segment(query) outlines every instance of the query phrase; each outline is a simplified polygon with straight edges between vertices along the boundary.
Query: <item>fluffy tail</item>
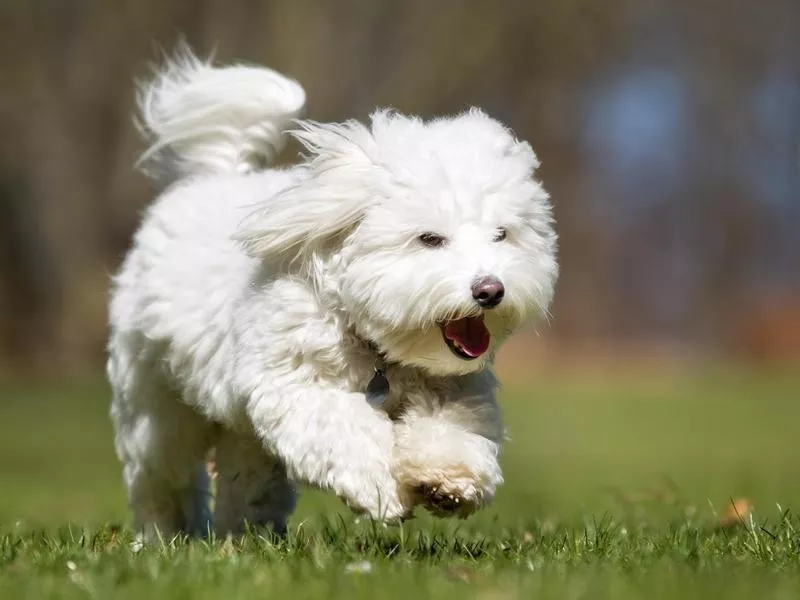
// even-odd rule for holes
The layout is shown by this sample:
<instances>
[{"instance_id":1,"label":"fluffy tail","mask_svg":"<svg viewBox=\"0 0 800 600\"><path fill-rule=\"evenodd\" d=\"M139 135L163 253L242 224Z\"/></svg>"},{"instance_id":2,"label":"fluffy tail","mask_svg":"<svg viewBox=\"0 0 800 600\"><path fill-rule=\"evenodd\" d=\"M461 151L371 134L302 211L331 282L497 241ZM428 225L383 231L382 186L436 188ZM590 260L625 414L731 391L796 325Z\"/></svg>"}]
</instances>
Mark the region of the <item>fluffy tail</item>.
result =
<instances>
[{"instance_id":1,"label":"fluffy tail","mask_svg":"<svg viewBox=\"0 0 800 600\"><path fill-rule=\"evenodd\" d=\"M140 86L138 127L149 146L137 165L152 178L165 186L184 177L208 173L229 172L246 172L265 167L272 163L284 144L283 133L300 114L305 104L305 92L297 82L269 69L236 65L223 68L216 68L194 56L188 48L182 48L156 75L153 80Z\"/></svg>"}]
</instances>

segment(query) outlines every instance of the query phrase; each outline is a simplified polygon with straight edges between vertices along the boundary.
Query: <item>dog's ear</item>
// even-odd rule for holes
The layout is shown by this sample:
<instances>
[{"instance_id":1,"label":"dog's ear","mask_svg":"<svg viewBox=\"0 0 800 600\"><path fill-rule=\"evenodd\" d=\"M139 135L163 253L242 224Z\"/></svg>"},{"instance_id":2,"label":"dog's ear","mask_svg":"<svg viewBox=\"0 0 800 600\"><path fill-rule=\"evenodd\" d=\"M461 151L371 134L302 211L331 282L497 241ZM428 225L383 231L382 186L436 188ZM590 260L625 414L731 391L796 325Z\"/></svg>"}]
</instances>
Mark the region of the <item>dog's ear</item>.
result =
<instances>
[{"instance_id":1,"label":"dog's ear","mask_svg":"<svg viewBox=\"0 0 800 600\"><path fill-rule=\"evenodd\" d=\"M375 142L369 130L359 122L351 121L341 124L321 124L310 121L301 121L297 130L290 132L309 152L298 182L270 198L241 224L236 236L250 256L261 258L276 257L292 259L320 247L356 226L371 203L375 166L370 157Z\"/></svg>"}]
</instances>

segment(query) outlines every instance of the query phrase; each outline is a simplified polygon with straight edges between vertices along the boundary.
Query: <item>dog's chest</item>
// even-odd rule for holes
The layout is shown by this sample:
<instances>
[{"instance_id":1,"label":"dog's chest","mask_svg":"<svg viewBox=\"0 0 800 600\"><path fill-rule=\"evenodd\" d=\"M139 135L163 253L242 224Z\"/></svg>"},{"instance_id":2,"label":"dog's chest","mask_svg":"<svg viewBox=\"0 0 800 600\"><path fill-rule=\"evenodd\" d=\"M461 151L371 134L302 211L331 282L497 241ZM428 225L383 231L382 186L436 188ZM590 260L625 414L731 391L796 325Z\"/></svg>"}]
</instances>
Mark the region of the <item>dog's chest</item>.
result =
<instances>
[{"instance_id":1,"label":"dog's chest","mask_svg":"<svg viewBox=\"0 0 800 600\"><path fill-rule=\"evenodd\" d=\"M435 378L427 375L418 369L394 364L386 364L371 351L358 347L350 353L344 355L347 375L343 378L350 392L364 394L365 400L376 409L386 413L394 420L399 419L407 406L424 404L433 405L444 403L456 394L457 384L450 378Z\"/></svg>"},{"instance_id":2,"label":"dog's chest","mask_svg":"<svg viewBox=\"0 0 800 600\"><path fill-rule=\"evenodd\" d=\"M366 401L376 409L386 413L394 420L399 419L408 405L413 404L439 404L445 402L450 395L451 390L444 382L423 376L413 370L395 366L376 365L371 368L370 372L359 378L359 387L356 391L364 393Z\"/></svg>"}]
</instances>

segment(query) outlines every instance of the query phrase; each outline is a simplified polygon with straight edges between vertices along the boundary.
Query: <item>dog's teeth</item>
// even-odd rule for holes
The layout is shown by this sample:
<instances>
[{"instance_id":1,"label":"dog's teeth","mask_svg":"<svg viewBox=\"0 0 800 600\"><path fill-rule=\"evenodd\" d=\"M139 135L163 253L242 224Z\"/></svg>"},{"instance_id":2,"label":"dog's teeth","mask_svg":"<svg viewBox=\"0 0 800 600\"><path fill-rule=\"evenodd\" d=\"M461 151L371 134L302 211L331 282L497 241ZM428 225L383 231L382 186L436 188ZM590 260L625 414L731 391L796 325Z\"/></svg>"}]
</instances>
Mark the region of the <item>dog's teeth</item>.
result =
<instances>
[{"instance_id":1,"label":"dog's teeth","mask_svg":"<svg viewBox=\"0 0 800 600\"><path fill-rule=\"evenodd\" d=\"M459 505L460 499L459 497L455 497L454 500L454 501L457 505L458 503Z\"/></svg>"}]
</instances>

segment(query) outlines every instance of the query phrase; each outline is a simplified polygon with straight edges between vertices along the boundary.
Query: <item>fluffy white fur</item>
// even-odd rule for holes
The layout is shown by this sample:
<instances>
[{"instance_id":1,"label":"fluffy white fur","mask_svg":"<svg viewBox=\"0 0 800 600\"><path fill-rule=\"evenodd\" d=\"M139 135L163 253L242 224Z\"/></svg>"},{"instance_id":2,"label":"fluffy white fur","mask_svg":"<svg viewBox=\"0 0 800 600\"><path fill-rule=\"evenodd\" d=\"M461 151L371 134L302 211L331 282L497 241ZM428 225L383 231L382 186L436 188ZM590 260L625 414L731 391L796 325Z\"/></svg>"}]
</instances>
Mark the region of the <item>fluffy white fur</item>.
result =
<instances>
[{"instance_id":1,"label":"fluffy white fur","mask_svg":"<svg viewBox=\"0 0 800 600\"><path fill-rule=\"evenodd\" d=\"M112 289L108 373L112 388L116 446L136 524L147 533L203 532L212 525L204 457L215 446L219 476L214 523L219 533L240 532L246 522L283 530L295 503L295 481L331 490L355 510L378 520L397 521L421 504L438 515L465 516L489 502L503 478L497 461L503 433L490 363L496 349L511 332L546 312L556 279L555 240L548 197L533 175L538 162L529 145L479 110L429 122L388 111L377 111L366 126L352 120L338 125L303 121L291 132L308 150L300 164L284 170L267 169L305 100L301 86L268 69L238 66L217 69L184 53L142 88L140 125L152 145L144 156L143 167L167 187L147 212ZM483 315L492 339L489 351L472 361L460 359L445 343L440 324L452 319ZM485 311L474 301L470 286L486 274L503 281L507 295L497 307ZM391 392L383 406L374 410L364 397L377 365L385 365ZM433 248L419 242L426 231L446 237L446 244Z\"/></svg>"}]
</instances>

